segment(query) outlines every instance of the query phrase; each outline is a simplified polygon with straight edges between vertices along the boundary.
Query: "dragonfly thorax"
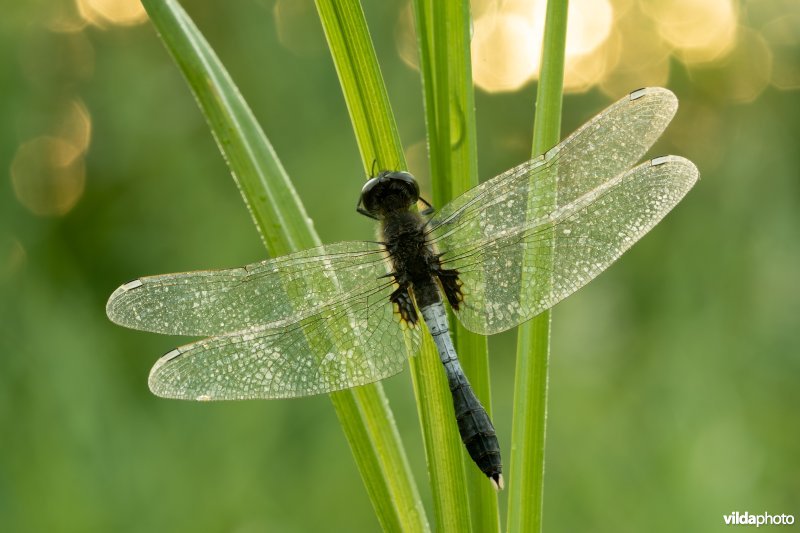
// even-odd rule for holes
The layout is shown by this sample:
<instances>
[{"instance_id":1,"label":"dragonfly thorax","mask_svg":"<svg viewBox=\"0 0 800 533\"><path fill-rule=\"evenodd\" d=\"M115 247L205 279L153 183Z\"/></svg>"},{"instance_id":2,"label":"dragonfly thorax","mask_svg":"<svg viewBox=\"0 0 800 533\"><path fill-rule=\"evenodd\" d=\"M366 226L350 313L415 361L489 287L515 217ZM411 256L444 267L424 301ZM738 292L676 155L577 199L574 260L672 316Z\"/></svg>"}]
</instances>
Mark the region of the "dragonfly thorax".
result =
<instances>
[{"instance_id":1,"label":"dragonfly thorax","mask_svg":"<svg viewBox=\"0 0 800 533\"><path fill-rule=\"evenodd\" d=\"M374 218L383 218L390 213L407 210L419 200L419 187L415 179L410 173L402 171L385 171L369 180L362 189L360 199L359 206L363 206L364 211Z\"/></svg>"}]
</instances>

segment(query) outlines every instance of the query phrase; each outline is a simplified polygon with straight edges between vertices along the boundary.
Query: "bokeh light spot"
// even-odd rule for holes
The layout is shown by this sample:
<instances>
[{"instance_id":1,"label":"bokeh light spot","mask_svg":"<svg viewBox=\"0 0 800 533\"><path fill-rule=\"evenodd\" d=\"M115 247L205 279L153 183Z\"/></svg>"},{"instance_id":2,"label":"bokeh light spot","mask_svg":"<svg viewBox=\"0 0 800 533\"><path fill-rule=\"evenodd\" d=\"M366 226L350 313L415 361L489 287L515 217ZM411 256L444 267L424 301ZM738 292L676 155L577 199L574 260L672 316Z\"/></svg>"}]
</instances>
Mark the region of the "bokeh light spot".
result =
<instances>
[{"instance_id":1,"label":"bokeh light spot","mask_svg":"<svg viewBox=\"0 0 800 533\"><path fill-rule=\"evenodd\" d=\"M613 70L599 84L601 90L614 100L637 88L647 86L666 86L670 69L670 49L666 42L658 36L658 32L653 21L642 13L638 4L630 4L625 10L617 9L618 17L610 40L619 40L619 57Z\"/></svg>"},{"instance_id":2,"label":"bokeh light spot","mask_svg":"<svg viewBox=\"0 0 800 533\"><path fill-rule=\"evenodd\" d=\"M428 156L428 145L426 139L422 139L408 146L404 151L408 169L412 172L420 186L421 192L421 196L430 201L431 199L431 187L430 168Z\"/></svg>"},{"instance_id":3,"label":"bokeh light spot","mask_svg":"<svg viewBox=\"0 0 800 533\"><path fill-rule=\"evenodd\" d=\"M81 31L86 27L88 23L85 18L81 16L75 3L59 1L50 3L49 9L45 26L51 31L59 33L72 33Z\"/></svg>"},{"instance_id":4,"label":"bokeh light spot","mask_svg":"<svg viewBox=\"0 0 800 533\"><path fill-rule=\"evenodd\" d=\"M737 23L737 12L731 0L704 0L700 2L693 0L642 0L641 5L644 11L654 22L661 37L673 48L684 63L704 63L721 59L734 48Z\"/></svg>"},{"instance_id":5,"label":"bokeh light spot","mask_svg":"<svg viewBox=\"0 0 800 533\"><path fill-rule=\"evenodd\" d=\"M496 13L500 7L498 0L471 0L470 5L470 12L472 17L475 18L491 13Z\"/></svg>"},{"instance_id":6,"label":"bokeh light spot","mask_svg":"<svg viewBox=\"0 0 800 533\"><path fill-rule=\"evenodd\" d=\"M770 80L775 87L785 90L800 89L800 12L778 17L765 24L761 31L773 54L773 68Z\"/></svg>"},{"instance_id":7,"label":"bokeh light spot","mask_svg":"<svg viewBox=\"0 0 800 533\"><path fill-rule=\"evenodd\" d=\"M613 70L619 61L621 40L618 34L614 32L611 37L607 38L602 44L589 53L571 58L567 58L565 66L564 83L564 92L573 93L585 92L608 77L609 72Z\"/></svg>"},{"instance_id":8,"label":"bokeh light spot","mask_svg":"<svg viewBox=\"0 0 800 533\"><path fill-rule=\"evenodd\" d=\"M763 36L754 30L744 27L740 27L737 36L737 47L720 63L690 70L690 76L702 89L724 102L743 103L750 102L757 98L770 82L772 69L772 53Z\"/></svg>"},{"instance_id":9,"label":"bokeh light spot","mask_svg":"<svg viewBox=\"0 0 800 533\"><path fill-rule=\"evenodd\" d=\"M538 75L547 3L542 0L509 0L505 2L480 2L480 15L475 19L472 39L473 73L476 85L489 92L514 91ZM617 50L612 47L601 49L611 33L615 9L608 0L573 0L569 6L566 48L566 71L565 86L568 91L584 91L600 81L616 61Z\"/></svg>"},{"instance_id":10,"label":"bokeh light spot","mask_svg":"<svg viewBox=\"0 0 800 533\"><path fill-rule=\"evenodd\" d=\"M70 143L57 137L41 136L20 145L11 164L10 174L13 188L18 201L34 214L42 216L56 216L65 214L73 208L83 194L85 183L85 167L81 151Z\"/></svg>"},{"instance_id":11,"label":"bokeh light spot","mask_svg":"<svg viewBox=\"0 0 800 533\"><path fill-rule=\"evenodd\" d=\"M568 10L566 52L567 59L573 56L583 56L595 52L600 45L604 43L611 33L614 12L611 4L606 0L570 0Z\"/></svg>"},{"instance_id":12,"label":"bokeh light spot","mask_svg":"<svg viewBox=\"0 0 800 533\"><path fill-rule=\"evenodd\" d=\"M413 7L410 1L400 11L394 31L394 37L399 56L408 66L415 70L419 70L419 55L415 30L415 25Z\"/></svg>"},{"instance_id":13,"label":"bokeh light spot","mask_svg":"<svg viewBox=\"0 0 800 533\"><path fill-rule=\"evenodd\" d=\"M474 23L474 32L471 45L473 78L476 85L487 92L515 91L531 79L538 69L540 57L541 34L537 34L525 18L516 14L503 12L481 16Z\"/></svg>"},{"instance_id":14,"label":"bokeh light spot","mask_svg":"<svg viewBox=\"0 0 800 533\"><path fill-rule=\"evenodd\" d=\"M98 27L104 28L111 25L126 26L131 26L140 24L147 20L147 13L139 0L76 0L76 5L81 16L88 22Z\"/></svg>"},{"instance_id":15,"label":"bokeh light spot","mask_svg":"<svg viewBox=\"0 0 800 533\"><path fill-rule=\"evenodd\" d=\"M81 153L87 151L91 141L92 125L90 114L84 103L79 99L74 99L69 101L57 119L55 130L56 136L65 140L77 149Z\"/></svg>"}]
</instances>

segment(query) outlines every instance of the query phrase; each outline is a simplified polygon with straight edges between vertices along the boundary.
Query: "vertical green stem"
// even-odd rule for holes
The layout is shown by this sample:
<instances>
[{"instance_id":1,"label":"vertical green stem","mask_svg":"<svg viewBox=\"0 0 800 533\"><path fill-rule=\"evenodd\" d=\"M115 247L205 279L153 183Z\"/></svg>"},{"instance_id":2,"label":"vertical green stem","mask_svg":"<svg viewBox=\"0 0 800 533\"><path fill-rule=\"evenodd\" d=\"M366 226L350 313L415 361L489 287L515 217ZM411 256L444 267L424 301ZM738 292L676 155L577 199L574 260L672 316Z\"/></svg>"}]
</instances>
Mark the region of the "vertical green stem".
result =
<instances>
[{"instance_id":1,"label":"vertical green stem","mask_svg":"<svg viewBox=\"0 0 800 533\"><path fill-rule=\"evenodd\" d=\"M444 205L463 192L478 184L477 160L477 140L471 65L469 3L461 0L447 0L439 2L414 0L420 55L420 65L425 106L433 190L433 201L436 206ZM462 365L478 397L491 415L491 400L489 379L488 350L486 338L468 331L451 316L451 330ZM499 517L497 495L491 485L475 465L459 441L458 446L463 459L473 530L482 532L499 531Z\"/></svg>"},{"instance_id":2,"label":"vertical green stem","mask_svg":"<svg viewBox=\"0 0 800 533\"><path fill-rule=\"evenodd\" d=\"M396 164L405 169L405 157L388 97L360 3L356 0L316 0L316 5L340 82L355 134L365 171L369 174L375 161L381 170Z\"/></svg>"},{"instance_id":3,"label":"vertical green stem","mask_svg":"<svg viewBox=\"0 0 800 533\"><path fill-rule=\"evenodd\" d=\"M511 463L509 475L509 495L508 532L536 532L542 530L542 519L544 476L544 456L547 402L550 327L550 312L546 311L520 327L518 332L516 376L515 381ZM539 155L559 141L560 129L568 0L548 0L540 75L537 95L532 154Z\"/></svg>"},{"instance_id":4,"label":"vertical green stem","mask_svg":"<svg viewBox=\"0 0 800 533\"><path fill-rule=\"evenodd\" d=\"M331 50L357 137L365 168L376 158L381 168L385 169L397 164L404 168L404 158L384 87L359 3L354 0L317 0L317 5ZM461 444L455 427L451 396L438 354L429 335L425 335L420 356L411 358L410 363L425 447L438 529L445 531L468 531L470 526L461 453Z\"/></svg>"},{"instance_id":5,"label":"vertical green stem","mask_svg":"<svg viewBox=\"0 0 800 533\"><path fill-rule=\"evenodd\" d=\"M405 159L394 119L361 6L357 0L317 0L316 5L347 105L364 167L368 172L374 160L383 168L393 163L405 166ZM375 426L370 441L377 454L382 477L375 476L372 468L360 468L377 514L384 530L399 531L427 531L429 527L404 453L382 389L374 391L368 389L364 391L371 399L358 410ZM340 402L350 403L350 398L332 395L335 406ZM381 427L381 417L388 415L389 419L384 421L392 430L391 434ZM352 425L340 416L340 421L346 430ZM351 391L360 397L361 386Z\"/></svg>"}]
</instances>

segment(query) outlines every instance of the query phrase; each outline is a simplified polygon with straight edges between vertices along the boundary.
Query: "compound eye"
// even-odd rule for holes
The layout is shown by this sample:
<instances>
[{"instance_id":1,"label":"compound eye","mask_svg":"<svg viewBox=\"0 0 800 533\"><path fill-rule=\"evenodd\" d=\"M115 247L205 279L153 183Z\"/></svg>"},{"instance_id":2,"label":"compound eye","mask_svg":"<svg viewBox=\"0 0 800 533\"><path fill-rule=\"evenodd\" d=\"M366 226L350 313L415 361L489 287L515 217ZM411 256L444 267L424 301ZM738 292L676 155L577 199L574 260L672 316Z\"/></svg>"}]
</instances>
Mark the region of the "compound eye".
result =
<instances>
[{"instance_id":1,"label":"compound eye","mask_svg":"<svg viewBox=\"0 0 800 533\"><path fill-rule=\"evenodd\" d=\"M419 186L416 180L413 175L407 172L403 171L398 171L393 174L392 178L402 182L410 186L410 188L413 192L413 197L415 201L419 198L420 191Z\"/></svg>"},{"instance_id":2,"label":"compound eye","mask_svg":"<svg viewBox=\"0 0 800 533\"><path fill-rule=\"evenodd\" d=\"M360 193L362 198L363 198L365 194L372 190L379 181L379 177L375 177L371 178L366 182L362 188L361 193Z\"/></svg>"},{"instance_id":3,"label":"compound eye","mask_svg":"<svg viewBox=\"0 0 800 533\"><path fill-rule=\"evenodd\" d=\"M380 181L380 177L373 177L366 182L362 188L360 195L360 204L363 205L366 210L371 213L373 212L375 207L371 199L372 194L375 187Z\"/></svg>"}]
</instances>

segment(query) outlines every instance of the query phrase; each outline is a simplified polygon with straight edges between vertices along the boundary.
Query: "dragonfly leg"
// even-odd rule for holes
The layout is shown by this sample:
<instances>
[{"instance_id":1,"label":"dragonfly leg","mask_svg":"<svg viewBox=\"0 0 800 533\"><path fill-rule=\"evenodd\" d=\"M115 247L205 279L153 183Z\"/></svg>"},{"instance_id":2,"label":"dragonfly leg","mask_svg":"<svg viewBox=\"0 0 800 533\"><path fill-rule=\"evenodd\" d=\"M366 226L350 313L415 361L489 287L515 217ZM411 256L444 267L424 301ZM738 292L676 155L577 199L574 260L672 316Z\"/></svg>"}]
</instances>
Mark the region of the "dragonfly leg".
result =
<instances>
[{"instance_id":1,"label":"dragonfly leg","mask_svg":"<svg viewBox=\"0 0 800 533\"><path fill-rule=\"evenodd\" d=\"M412 299L409 290L411 285L407 282L402 283L398 282L400 286L390 294L390 300L395 306L395 310L406 324L412 326L416 324L418 320L418 316Z\"/></svg>"},{"instance_id":2,"label":"dragonfly leg","mask_svg":"<svg viewBox=\"0 0 800 533\"><path fill-rule=\"evenodd\" d=\"M440 281L444 293L450 305L454 310L458 310L461 304L464 300L462 289L462 283L460 279L458 270L454 269L444 269L440 267L436 272L436 274Z\"/></svg>"},{"instance_id":3,"label":"dragonfly leg","mask_svg":"<svg viewBox=\"0 0 800 533\"><path fill-rule=\"evenodd\" d=\"M419 213L424 216L428 216L434 214L435 212L435 208L427 201L424 198L420 197L419 200L420 201L427 207Z\"/></svg>"}]
</instances>

